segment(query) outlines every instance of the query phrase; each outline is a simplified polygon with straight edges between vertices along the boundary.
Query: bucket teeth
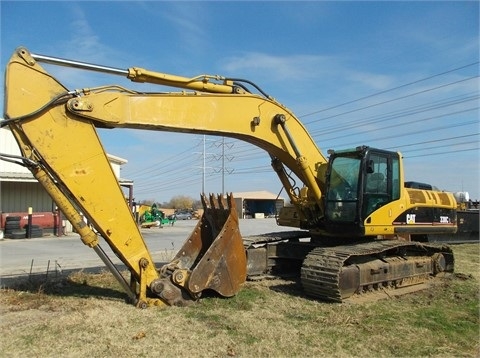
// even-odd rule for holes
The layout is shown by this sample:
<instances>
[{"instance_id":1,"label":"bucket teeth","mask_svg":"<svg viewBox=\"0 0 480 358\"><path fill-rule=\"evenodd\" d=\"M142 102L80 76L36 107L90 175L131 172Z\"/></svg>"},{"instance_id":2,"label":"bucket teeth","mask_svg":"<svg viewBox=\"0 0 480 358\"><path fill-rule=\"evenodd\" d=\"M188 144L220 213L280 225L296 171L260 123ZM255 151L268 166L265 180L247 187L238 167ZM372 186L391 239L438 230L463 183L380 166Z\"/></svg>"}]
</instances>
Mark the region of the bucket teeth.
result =
<instances>
[{"instance_id":1,"label":"bucket teeth","mask_svg":"<svg viewBox=\"0 0 480 358\"><path fill-rule=\"evenodd\" d=\"M204 193L201 194L201 199L202 205L205 211L208 208L210 208L209 203Z\"/></svg>"}]
</instances>

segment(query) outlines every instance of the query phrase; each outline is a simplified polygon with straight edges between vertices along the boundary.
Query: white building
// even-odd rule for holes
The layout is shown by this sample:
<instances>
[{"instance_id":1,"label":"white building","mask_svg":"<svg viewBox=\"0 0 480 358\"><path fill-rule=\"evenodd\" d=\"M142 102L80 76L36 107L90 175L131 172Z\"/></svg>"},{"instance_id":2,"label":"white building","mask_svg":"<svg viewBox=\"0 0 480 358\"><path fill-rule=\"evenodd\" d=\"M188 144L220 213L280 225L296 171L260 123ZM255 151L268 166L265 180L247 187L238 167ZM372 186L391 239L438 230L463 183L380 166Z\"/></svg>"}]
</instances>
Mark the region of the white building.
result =
<instances>
[{"instance_id":1,"label":"white building","mask_svg":"<svg viewBox=\"0 0 480 358\"><path fill-rule=\"evenodd\" d=\"M55 211L56 206L52 199L38 182L27 168L17 164L2 160L0 160L0 214L11 213L26 212L30 206L34 212L51 212ZM5 128L0 128L0 153L12 155L21 155L18 145L13 135L9 129ZM133 182L125 179L120 179L120 170L121 166L127 163L127 160L111 155L107 154L113 170L119 181L121 186L128 188L132 194Z\"/></svg>"}]
</instances>

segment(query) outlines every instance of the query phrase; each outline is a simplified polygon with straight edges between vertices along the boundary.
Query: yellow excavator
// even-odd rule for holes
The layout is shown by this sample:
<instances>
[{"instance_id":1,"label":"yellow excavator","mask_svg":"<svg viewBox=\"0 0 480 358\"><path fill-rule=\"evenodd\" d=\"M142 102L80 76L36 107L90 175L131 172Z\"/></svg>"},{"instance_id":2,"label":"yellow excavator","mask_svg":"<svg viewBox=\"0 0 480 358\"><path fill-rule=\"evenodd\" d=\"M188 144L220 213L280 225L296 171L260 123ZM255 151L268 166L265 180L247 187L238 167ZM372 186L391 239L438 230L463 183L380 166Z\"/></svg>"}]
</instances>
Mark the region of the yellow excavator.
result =
<instances>
[{"instance_id":1,"label":"yellow excavator","mask_svg":"<svg viewBox=\"0 0 480 358\"><path fill-rule=\"evenodd\" d=\"M136 68L121 69L32 53L24 47L18 47L5 68L5 118L0 124L9 127L19 145L21 156L1 155L5 159L28 167L72 224L85 244L94 249L123 287L132 303L142 308L154 305L186 305L200 298L203 292L212 290L222 296L231 297L240 290L248 277L293 273L299 278L306 295L323 300L339 302L351 298L386 291L393 293L423 285L437 275L454 271L454 258L449 246L418 242L415 238L431 234L453 234L456 230L456 201L451 193L405 187L401 153L362 146L347 150L328 150L328 160L321 152L303 125L290 110L276 101L251 81L207 75L189 78ZM226 136L248 142L265 150L291 202L280 214L277 223L297 228L291 231L242 238L233 195L201 196L204 212L196 227L172 261L157 268L124 197L97 133L97 128L126 128ZM177 92L145 93L114 85L69 90L42 67L40 62L127 77L132 81L168 86ZM128 278L123 277L98 243L101 236L132 274ZM89 219L86 224L80 212ZM300 179L302 187L295 184Z\"/></svg>"}]
</instances>

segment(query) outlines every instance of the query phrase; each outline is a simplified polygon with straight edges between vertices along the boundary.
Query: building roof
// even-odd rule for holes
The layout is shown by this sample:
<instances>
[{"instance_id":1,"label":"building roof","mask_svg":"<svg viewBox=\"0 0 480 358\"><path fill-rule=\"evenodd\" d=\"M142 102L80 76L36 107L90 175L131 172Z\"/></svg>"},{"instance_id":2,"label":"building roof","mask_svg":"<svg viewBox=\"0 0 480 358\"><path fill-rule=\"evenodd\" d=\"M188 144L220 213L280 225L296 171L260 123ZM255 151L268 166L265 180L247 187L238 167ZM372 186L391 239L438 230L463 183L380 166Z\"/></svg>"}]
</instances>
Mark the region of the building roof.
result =
<instances>
[{"instance_id":1,"label":"building roof","mask_svg":"<svg viewBox=\"0 0 480 358\"><path fill-rule=\"evenodd\" d=\"M0 172L0 182L37 182L37 179L30 173L20 173L4 172ZM130 179L120 178L118 180L121 185L129 186L133 186L134 182Z\"/></svg>"},{"instance_id":2,"label":"building roof","mask_svg":"<svg viewBox=\"0 0 480 358\"><path fill-rule=\"evenodd\" d=\"M125 159L108 153L106 153L107 157L111 163L115 163L119 165L123 165L129 162Z\"/></svg>"},{"instance_id":3,"label":"building roof","mask_svg":"<svg viewBox=\"0 0 480 358\"><path fill-rule=\"evenodd\" d=\"M31 173L25 173L5 172L0 172L0 181L3 182L37 182L37 181Z\"/></svg>"},{"instance_id":4,"label":"building roof","mask_svg":"<svg viewBox=\"0 0 480 358\"><path fill-rule=\"evenodd\" d=\"M234 198L253 199L257 199L257 200L261 199L266 200L283 200L285 199L281 197L276 194L266 191L254 191L250 192L234 192L233 195Z\"/></svg>"},{"instance_id":5,"label":"building roof","mask_svg":"<svg viewBox=\"0 0 480 358\"><path fill-rule=\"evenodd\" d=\"M118 181L121 185L128 186L133 186L134 182L134 181L130 179L120 178L119 177Z\"/></svg>"}]
</instances>

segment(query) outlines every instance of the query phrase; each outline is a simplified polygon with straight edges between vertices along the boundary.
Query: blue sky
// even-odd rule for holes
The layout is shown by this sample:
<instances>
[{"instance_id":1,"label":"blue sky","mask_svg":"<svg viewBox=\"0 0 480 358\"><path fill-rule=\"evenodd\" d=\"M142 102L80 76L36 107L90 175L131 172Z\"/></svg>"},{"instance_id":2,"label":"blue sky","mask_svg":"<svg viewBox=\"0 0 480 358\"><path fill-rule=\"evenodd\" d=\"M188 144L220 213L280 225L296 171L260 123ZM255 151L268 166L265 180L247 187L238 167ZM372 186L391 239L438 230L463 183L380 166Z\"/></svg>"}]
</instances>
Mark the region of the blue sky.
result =
<instances>
[{"instance_id":1,"label":"blue sky","mask_svg":"<svg viewBox=\"0 0 480 358\"><path fill-rule=\"evenodd\" d=\"M324 153L330 148L341 149L364 144L385 149L401 151L404 156L406 179L430 183L444 190L469 192L472 199L480 199L479 178L479 2L430 2L289 2L179 1L27 2L2 0L1 5L1 65L3 69L15 47L22 45L37 53L127 69L134 66L189 77L201 74L216 74L251 80L290 109L300 118ZM107 152L128 160L122 171L122 177L135 180L135 198L164 202L176 195L186 195L198 198L202 188L202 173L205 173L205 191L214 193L262 190L278 193L282 186L271 169L268 154L247 143L227 138L206 137L206 165L202 162L203 136L118 129L99 132ZM123 78L44 66L70 89L116 83L135 89L165 91L164 87L134 84Z\"/></svg>"}]
</instances>

